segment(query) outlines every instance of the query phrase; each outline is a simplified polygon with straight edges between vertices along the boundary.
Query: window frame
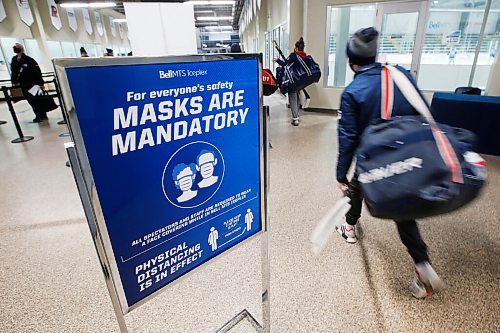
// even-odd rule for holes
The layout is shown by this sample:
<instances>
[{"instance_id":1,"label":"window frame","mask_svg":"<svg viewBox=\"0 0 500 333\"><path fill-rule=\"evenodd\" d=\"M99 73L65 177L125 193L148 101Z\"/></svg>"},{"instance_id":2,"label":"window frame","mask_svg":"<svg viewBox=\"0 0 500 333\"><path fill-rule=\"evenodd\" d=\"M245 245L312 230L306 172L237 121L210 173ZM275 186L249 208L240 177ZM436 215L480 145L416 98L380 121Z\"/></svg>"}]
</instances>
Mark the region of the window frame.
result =
<instances>
[{"instance_id":1,"label":"window frame","mask_svg":"<svg viewBox=\"0 0 500 333\"><path fill-rule=\"evenodd\" d=\"M326 31L324 54L324 67L326 75L323 81L323 88L331 88L335 89L344 88L347 86L342 86L328 85L329 61L328 62L329 54L329 44L331 20L331 8L341 8L359 6L365 6L374 5L376 8L376 18L379 10L379 5L382 5L387 2L376 1L378 2L362 2L349 4L335 5L327 5L326 10L327 14L325 27ZM492 0L486 0L480 31L479 38L474 54L474 58L469 76L469 80L468 84L470 87L473 83L482 43L484 38L484 34L488 19L491 10ZM423 53L425 36L427 33L430 13L431 11L431 7L427 5L427 10L421 13L425 18L423 21L424 26L423 28L424 32L420 41L416 41L415 45L419 44L417 63L416 67L417 71L417 80L420 69ZM420 2L422 1L403 1L391 1L390 4ZM430 92L434 92L438 90L426 89L422 89L422 91ZM377 24L373 21L373 25Z\"/></svg>"}]
</instances>

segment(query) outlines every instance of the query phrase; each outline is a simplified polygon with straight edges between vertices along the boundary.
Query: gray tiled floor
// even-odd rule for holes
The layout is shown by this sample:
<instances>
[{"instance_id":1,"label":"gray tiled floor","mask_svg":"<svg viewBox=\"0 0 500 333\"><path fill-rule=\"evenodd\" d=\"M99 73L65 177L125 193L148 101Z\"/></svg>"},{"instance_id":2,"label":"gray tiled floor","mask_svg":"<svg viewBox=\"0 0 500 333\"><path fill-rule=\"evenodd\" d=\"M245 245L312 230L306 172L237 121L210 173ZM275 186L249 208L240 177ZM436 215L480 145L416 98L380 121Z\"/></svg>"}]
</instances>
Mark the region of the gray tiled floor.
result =
<instances>
[{"instance_id":1,"label":"gray tiled floor","mask_svg":"<svg viewBox=\"0 0 500 333\"><path fill-rule=\"evenodd\" d=\"M282 98L275 96L267 101L271 106L271 189L270 198L271 220L271 294L272 332L500 332L500 229L499 224L500 158L488 157L490 181L481 198L458 212L420 222L422 233L430 248L435 267L449 287L442 293L422 301L413 300L405 286L412 277L412 264L399 240L393 223L363 215L362 222L365 238L356 245L349 245L336 238L331 240L322 256L316 257L311 254L308 238L316 222L340 196L334 187L336 155L336 119L333 115L306 113L299 127L291 127ZM27 123L34 117L22 102L16 106L25 135L34 135L36 140L22 144L10 144L16 133L4 106L0 106L0 118L10 122L0 128L0 332L118 332L117 325L70 169L65 167L66 155L62 144L69 139L57 137L65 128L55 123L60 119L59 111L51 112L49 124L40 125ZM260 266L258 237L177 283L153 300L127 316L127 323L133 332L207 332L219 327L243 308L247 308L259 319ZM243 322L233 332L252 332L251 326Z\"/></svg>"}]
</instances>

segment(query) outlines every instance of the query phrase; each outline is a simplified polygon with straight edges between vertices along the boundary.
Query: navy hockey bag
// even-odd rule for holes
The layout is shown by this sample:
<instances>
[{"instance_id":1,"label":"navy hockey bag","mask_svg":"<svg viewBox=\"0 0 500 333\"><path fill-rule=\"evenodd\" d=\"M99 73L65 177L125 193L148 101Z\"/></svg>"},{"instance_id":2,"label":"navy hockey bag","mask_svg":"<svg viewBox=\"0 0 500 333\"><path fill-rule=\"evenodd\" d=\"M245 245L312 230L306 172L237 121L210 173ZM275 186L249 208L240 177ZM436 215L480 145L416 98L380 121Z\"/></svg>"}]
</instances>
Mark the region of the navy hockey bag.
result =
<instances>
[{"instance_id":1,"label":"navy hockey bag","mask_svg":"<svg viewBox=\"0 0 500 333\"><path fill-rule=\"evenodd\" d=\"M321 77L321 71L319 65L315 62L311 56L302 57L297 55L298 61L283 66L280 72L280 91L285 94L291 91L298 91L305 88L311 84L319 81Z\"/></svg>"},{"instance_id":2,"label":"navy hockey bag","mask_svg":"<svg viewBox=\"0 0 500 333\"><path fill-rule=\"evenodd\" d=\"M463 206L478 196L487 176L484 160L474 152L475 138L472 132L436 123L432 117L426 104L414 86L403 73L391 66L384 66L382 73L382 118L382 122L368 127L363 134L357 154L356 174L364 195L366 204L370 212L374 217L398 220L411 220L450 212ZM390 90L395 83L408 101L422 116L391 117L393 97Z\"/></svg>"}]
</instances>

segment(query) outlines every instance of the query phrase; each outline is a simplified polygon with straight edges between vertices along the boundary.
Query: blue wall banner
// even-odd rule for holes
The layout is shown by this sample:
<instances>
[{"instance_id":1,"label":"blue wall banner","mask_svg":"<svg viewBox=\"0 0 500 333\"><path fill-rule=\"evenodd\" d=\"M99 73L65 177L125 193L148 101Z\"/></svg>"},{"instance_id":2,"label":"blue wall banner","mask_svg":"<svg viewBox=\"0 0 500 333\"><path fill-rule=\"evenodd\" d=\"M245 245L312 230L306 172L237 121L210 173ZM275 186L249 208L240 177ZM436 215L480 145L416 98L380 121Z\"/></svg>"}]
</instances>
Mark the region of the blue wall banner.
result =
<instances>
[{"instance_id":1,"label":"blue wall banner","mask_svg":"<svg viewBox=\"0 0 500 333\"><path fill-rule=\"evenodd\" d=\"M125 312L166 285L263 230L263 167L263 120L260 85L260 60L256 54L234 59L206 58L197 57L198 61L183 61L181 56L177 62L117 64L95 62L87 66L71 66L71 61L64 69L75 113L67 112L76 148L79 137L87 158L103 218L100 230L106 232L105 242L112 251L111 260L116 267L119 281L126 299Z\"/></svg>"}]
</instances>

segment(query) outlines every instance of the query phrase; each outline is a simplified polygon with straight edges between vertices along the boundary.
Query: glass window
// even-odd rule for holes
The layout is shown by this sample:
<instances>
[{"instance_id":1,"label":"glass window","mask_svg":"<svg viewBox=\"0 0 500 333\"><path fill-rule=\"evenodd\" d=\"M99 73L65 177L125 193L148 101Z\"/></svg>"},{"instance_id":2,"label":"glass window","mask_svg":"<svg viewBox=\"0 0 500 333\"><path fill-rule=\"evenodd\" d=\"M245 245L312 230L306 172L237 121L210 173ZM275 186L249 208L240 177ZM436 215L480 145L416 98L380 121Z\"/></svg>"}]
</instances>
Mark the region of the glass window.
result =
<instances>
[{"instance_id":1,"label":"glass window","mask_svg":"<svg viewBox=\"0 0 500 333\"><path fill-rule=\"evenodd\" d=\"M491 68L496 57L500 39L500 0L492 0L491 8L487 20L479 54L476 69L474 75L472 86L480 88L484 90L487 84Z\"/></svg>"},{"instance_id":2,"label":"glass window","mask_svg":"<svg viewBox=\"0 0 500 333\"><path fill-rule=\"evenodd\" d=\"M12 58L15 54L14 54L12 49L15 43L22 43L22 40L20 39L9 37L0 37L0 45L4 54L6 63L5 65L8 72L8 78L10 78L10 65Z\"/></svg>"},{"instance_id":3,"label":"glass window","mask_svg":"<svg viewBox=\"0 0 500 333\"><path fill-rule=\"evenodd\" d=\"M104 54L104 47L103 49L102 45L96 44L94 45L95 51L94 51L97 57L102 57Z\"/></svg>"},{"instance_id":4,"label":"glass window","mask_svg":"<svg viewBox=\"0 0 500 333\"><path fill-rule=\"evenodd\" d=\"M265 50L264 63L264 67L266 68L270 68L270 64L272 60L270 58L270 52L272 45L271 47L269 36L269 32L265 32L264 37L265 35Z\"/></svg>"},{"instance_id":5,"label":"glass window","mask_svg":"<svg viewBox=\"0 0 500 333\"><path fill-rule=\"evenodd\" d=\"M53 71L52 67L46 67L44 64L43 60L45 56L36 39L24 39L24 43L26 54L28 55L37 61L40 66L42 72L49 72Z\"/></svg>"},{"instance_id":6,"label":"glass window","mask_svg":"<svg viewBox=\"0 0 500 333\"><path fill-rule=\"evenodd\" d=\"M61 42L61 45L64 58L65 57L77 57L81 54L80 53L78 48L78 53L75 49L75 46L73 42Z\"/></svg>"},{"instance_id":7,"label":"glass window","mask_svg":"<svg viewBox=\"0 0 500 333\"><path fill-rule=\"evenodd\" d=\"M99 52L98 51L96 47L96 44L92 44L88 43L83 45L86 50L89 57L99 57L103 55Z\"/></svg>"},{"instance_id":8,"label":"glass window","mask_svg":"<svg viewBox=\"0 0 500 333\"><path fill-rule=\"evenodd\" d=\"M63 52L61 47L61 43L58 41L47 41L47 45L50 58L51 59L55 58L59 58L63 57Z\"/></svg>"},{"instance_id":9,"label":"glass window","mask_svg":"<svg viewBox=\"0 0 500 333\"><path fill-rule=\"evenodd\" d=\"M384 14L379 39L378 62L384 63L397 64L409 70L410 70L413 58L414 48L416 40L417 27L419 14L418 12L409 12L407 13L392 13Z\"/></svg>"},{"instance_id":10,"label":"glass window","mask_svg":"<svg viewBox=\"0 0 500 333\"><path fill-rule=\"evenodd\" d=\"M327 71L327 86L335 86L342 87L347 85L353 80L353 73L347 64L347 60L345 50L348 41L355 31L361 28L374 25L375 21L376 9L376 5L364 5L360 6L329 7L329 31L327 63L326 65Z\"/></svg>"},{"instance_id":11,"label":"glass window","mask_svg":"<svg viewBox=\"0 0 500 333\"><path fill-rule=\"evenodd\" d=\"M275 45L277 44L280 49L283 53L284 57L288 57L288 44L287 42L288 36L285 30L284 26L279 26L272 30L271 35L272 33L271 46L271 60L278 57L281 59L278 51L276 50ZM273 73L279 65L273 62L271 65L272 69ZM306 43L307 45L307 40Z\"/></svg>"},{"instance_id":12,"label":"glass window","mask_svg":"<svg viewBox=\"0 0 500 333\"><path fill-rule=\"evenodd\" d=\"M10 75L10 69L8 66L8 64L4 56L4 54L2 50L0 48L0 80L8 80L11 78Z\"/></svg>"},{"instance_id":13,"label":"glass window","mask_svg":"<svg viewBox=\"0 0 500 333\"><path fill-rule=\"evenodd\" d=\"M475 55L477 44L479 40L486 2L472 2L460 0L449 0L445 1L435 1L431 2L426 34L425 34L418 78L419 85L423 90L453 91L460 86L468 86ZM483 40L481 62L485 64L476 70L478 79L484 76L482 72L489 70L487 62L489 54L489 44ZM496 22L498 18L497 15L494 20L495 26L487 27L485 33L492 34L496 29Z\"/></svg>"}]
</instances>

